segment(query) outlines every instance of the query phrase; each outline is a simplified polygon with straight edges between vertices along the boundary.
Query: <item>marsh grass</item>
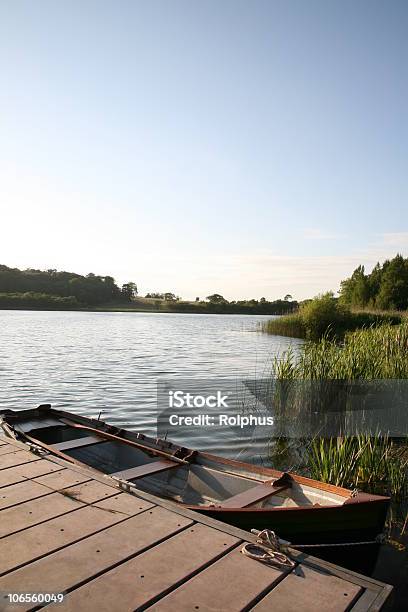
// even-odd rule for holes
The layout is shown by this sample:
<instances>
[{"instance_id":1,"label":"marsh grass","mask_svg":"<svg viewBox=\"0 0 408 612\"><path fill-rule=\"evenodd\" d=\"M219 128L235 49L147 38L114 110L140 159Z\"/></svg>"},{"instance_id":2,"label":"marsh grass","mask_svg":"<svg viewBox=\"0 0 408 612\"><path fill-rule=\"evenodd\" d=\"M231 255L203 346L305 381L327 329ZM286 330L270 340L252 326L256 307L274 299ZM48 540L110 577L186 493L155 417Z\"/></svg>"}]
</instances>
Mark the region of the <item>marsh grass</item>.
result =
<instances>
[{"instance_id":1,"label":"marsh grass","mask_svg":"<svg viewBox=\"0 0 408 612\"><path fill-rule=\"evenodd\" d=\"M328 439L317 438L312 441L308 454L308 464L312 478L347 488L360 488L365 491L380 494L390 494L398 501L404 498L407 493L407 473L408 461L401 452L401 448L386 435L371 436L363 434L357 436L332 438Z\"/></svg>"},{"instance_id":2,"label":"marsh grass","mask_svg":"<svg viewBox=\"0 0 408 612\"><path fill-rule=\"evenodd\" d=\"M401 535L406 531L408 520L408 440L391 440L388 435L372 435L365 434L330 438L317 437L307 442L298 440L297 456L302 458L295 469L318 480L352 489L356 487L367 492L391 495L392 502L388 525L398 525ZM307 341L299 351L289 349L279 358L275 358L272 365L272 376L283 383L279 388L285 402L291 381L329 381L333 380L346 381L361 380L408 379L408 321L405 317L400 325L384 324L346 333L342 344L325 334L318 342ZM282 440L280 446L280 456L284 457ZM294 403L294 413L302 408ZM299 450L303 446L303 455ZM289 402L292 406L292 397Z\"/></svg>"},{"instance_id":3,"label":"marsh grass","mask_svg":"<svg viewBox=\"0 0 408 612\"><path fill-rule=\"evenodd\" d=\"M355 380L404 379L408 378L408 321L404 320L401 325L396 326L388 324L347 333L342 344L324 336L319 342L306 342L298 354L290 349L280 357L274 359L272 366L273 376L280 380Z\"/></svg>"}]
</instances>

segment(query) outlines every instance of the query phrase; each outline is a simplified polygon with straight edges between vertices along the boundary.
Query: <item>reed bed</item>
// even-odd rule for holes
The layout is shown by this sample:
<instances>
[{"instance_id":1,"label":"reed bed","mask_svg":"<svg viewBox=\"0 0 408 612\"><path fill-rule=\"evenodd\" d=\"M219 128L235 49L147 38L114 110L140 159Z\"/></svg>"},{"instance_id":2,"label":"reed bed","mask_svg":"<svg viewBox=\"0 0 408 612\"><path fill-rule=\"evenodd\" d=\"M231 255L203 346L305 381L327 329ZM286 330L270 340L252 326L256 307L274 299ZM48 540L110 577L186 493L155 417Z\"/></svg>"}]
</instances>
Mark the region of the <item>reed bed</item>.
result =
<instances>
[{"instance_id":1,"label":"reed bed","mask_svg":"<svg viewBox=\"0 0 408 612\"><path fill-rule=\"evenodd\" d=\"M388 324L352 332L345 335L344 341L340 344L326 336L318 342L306 342L298 354L290 350L274 360L272 365L273 376L281 380L353 380L404 379L408 378L408 321L404 319L403 324L396 326Z\"/></svg>"},{"instance_id":2,"label":"reed bed","mask_svg":"<svg viewBox=\"0 0 408 612\"><path fill-rule=\"evenodd\" d=\"M298 469L316 479L333 484L380 494L390 494L392 498L391 525L399 524L400 533L406 532L408 521L408 439L393 440L380 432L376 435L362 434L329 438L317 437L308 441L302 441L303 453L299 453L304 459ZM275 358L272 365L273 377L281 381L285 392L286 380L289 386L291 381L314 380L323 381L338 380L342 381L363 380L408 379L408 321L405 317L399 326L388 324L346 333L343 342L339 343L326 335L318 342L307 341L298 353L290 349L279 358ZM293 403L293 413L302 408Z\"/></svg>"}]
</instances>

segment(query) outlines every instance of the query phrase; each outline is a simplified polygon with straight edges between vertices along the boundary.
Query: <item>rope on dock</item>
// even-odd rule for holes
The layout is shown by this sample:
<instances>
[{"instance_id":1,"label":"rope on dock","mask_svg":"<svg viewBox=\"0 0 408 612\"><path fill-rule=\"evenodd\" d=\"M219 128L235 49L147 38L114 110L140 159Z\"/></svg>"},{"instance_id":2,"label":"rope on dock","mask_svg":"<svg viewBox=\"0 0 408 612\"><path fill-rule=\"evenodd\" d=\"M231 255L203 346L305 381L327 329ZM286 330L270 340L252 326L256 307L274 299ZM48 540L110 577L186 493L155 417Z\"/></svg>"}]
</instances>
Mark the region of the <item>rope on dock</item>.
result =
<instances>
[{"instance_id":1,"label":"rope on dock","mask_svg":"<svg viewBox=\"0 0 408 612\"><path fill-rule=\"evenodd\" d=\"M279 539L274 532L268 529L266 529L257 533L257 540L258 544L248 543L242 547L241 552L248 557L264 563L273 565L284 568L292 568L297 564L285 554L281 552Z\"/></svg>"}]
</instances>

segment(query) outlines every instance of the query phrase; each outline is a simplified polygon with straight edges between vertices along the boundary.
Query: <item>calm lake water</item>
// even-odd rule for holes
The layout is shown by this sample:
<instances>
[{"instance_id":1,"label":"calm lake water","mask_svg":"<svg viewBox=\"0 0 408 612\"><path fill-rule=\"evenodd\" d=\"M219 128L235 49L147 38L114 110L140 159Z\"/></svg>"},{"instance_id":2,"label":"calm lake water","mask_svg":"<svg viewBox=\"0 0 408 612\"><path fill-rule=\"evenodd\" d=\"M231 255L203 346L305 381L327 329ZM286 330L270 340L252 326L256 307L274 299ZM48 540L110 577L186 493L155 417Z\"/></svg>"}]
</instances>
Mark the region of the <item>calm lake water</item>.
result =
<instances>
[{"instance_id":1,"label":"calm lake water","mask_svg":"<svg viewBox=\"0 0 408 612\"><path fill-rule=\"evenodd\" d=\"M267 335L257 331L258 323L272 317L240 315L208 315L137 313L0 311L0 407L18 409L34 407L41 403L50 403L55 407L94 417L102 410L102 418L108 422L156 436L157 398L156 386L158 378L261 378L268 373L272 358L287 349L289 345L299 346L299 340ZM182 439L182 443L227 456L261 460L265 452L265 441L261 439L249 439L245 432L237 432L228 428L209 433L196 428L191 434L191 440Z\"/></svg>"}]
</instances>

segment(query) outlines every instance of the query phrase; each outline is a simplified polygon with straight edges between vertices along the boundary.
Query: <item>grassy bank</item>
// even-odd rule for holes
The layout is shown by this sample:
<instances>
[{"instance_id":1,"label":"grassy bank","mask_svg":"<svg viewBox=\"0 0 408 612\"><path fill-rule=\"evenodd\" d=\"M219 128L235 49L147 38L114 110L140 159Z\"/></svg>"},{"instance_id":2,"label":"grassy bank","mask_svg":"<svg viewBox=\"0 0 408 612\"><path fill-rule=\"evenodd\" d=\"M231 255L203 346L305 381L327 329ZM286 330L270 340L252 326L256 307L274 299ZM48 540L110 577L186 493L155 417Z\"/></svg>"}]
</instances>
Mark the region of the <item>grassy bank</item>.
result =
<instances>
[{"instance_id":1,"label":"grassy bank","mask_svg":"<svg viewBox=\"0 0 408 612\"><path fill-rule=\"evenodd\" d=\"M364 311L355 312L343 305L329 293L301 305L298 312L284 316L268 321L262 325L262 330L268 334L294 337L314 340L318 340L324 336L339 339L343 338L347 332L363 328L376 327L386 323L394 325L402 322L402 316L397 313L379 313Z\"/></svg>"}]
</instances>

